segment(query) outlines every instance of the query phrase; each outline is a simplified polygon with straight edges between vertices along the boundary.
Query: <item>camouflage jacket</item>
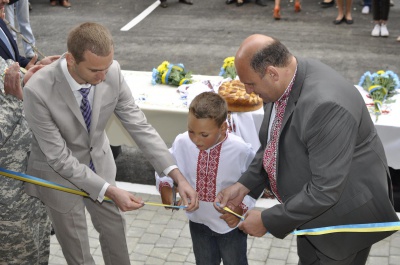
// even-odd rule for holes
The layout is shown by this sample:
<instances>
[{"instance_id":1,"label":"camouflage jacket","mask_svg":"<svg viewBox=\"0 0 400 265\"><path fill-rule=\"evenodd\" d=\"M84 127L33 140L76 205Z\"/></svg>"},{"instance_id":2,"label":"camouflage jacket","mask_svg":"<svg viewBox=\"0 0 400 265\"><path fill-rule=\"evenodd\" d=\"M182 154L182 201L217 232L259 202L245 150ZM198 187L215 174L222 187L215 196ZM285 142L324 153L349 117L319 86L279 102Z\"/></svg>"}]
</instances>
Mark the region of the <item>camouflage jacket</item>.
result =
<instances>
[{"instance_id":1,"label":"camouflage jacket","mask_svg":"<svg viewBox=\"0 0 400 265\"><path fill-rule=\"evenodd\" d=\"M43 205L37 198L31 197L25 193L24 182L0 175L0 265L43 265L48 264L51 224ZM32 134L24 117L22 101L15 97L4 93L4 84L3 77L0 77L0 167L10 170L23 173L26 171L28 156ZM10 59L6 61L0 57L0 73L4 73L4 71L9 64L14 63Z\"/></svg>"},{"instance_id":2,"label":"camouflage jacket","mask_svg":"<svg viewBox=\"0 0 400 265\"><path fill-rule=\"evenodd\" d=\"M32 135L23 114L23 110L22 101L11 95L5 95L4 90L4 83L3 78L0 78L0 167L10 170L24 173L27 165L27 158ZM18 208L25 203L29 196L26 195L24 191L23 182L6 177L0 175L0 192L1 196L0 205L1 206L0 215L2 218L9 210ZM10 60L4 61L4 59L0 58L0 73L4 73L5 68L13 61Z\"/></svg>"}]
</instances>

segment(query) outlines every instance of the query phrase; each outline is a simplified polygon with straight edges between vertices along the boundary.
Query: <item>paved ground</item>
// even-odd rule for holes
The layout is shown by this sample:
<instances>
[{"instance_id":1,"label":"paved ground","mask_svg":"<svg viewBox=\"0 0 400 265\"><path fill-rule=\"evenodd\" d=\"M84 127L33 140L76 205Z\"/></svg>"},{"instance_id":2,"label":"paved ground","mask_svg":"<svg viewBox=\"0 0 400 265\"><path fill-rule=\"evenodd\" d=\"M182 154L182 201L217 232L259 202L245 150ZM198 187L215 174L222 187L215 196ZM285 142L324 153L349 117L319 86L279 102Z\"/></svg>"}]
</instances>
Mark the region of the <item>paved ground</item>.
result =
<instances>
[{"instance_id":1,"label":"paved ground","mask_svg":"<svg viewBox=\"0 0 400 265\"><path fill-rule=\"evenodd\" d=\"M355 0L353 6L354 25L332 25L337 13L337 8L320 9L319 0L302 0L303 11L297 14L293 13L293 2L282 0L282 21L274 21L272 17L273 1L268 1L268 7L258 7L253 0L241 7L226 5L224 0L194 0L195 4L191 6L179 4L177 0L168 0L170 7L165 9L158 7L146 18L129 31L120 31L120 29L152 4L156 0L71 0L72 8L50 7L48 0L30 0L33 6L31 13L31 24L37 41L36 45L45 55L61 54L66 51L66 35L72 26L85 21L101 22L109 28L115 39L115 56L124 70L150 71L164 60L174 63L182 63L195 74L208 75L217 75L225 57L234 55L242 40L249 35L255 33L267 34L281 39L295 55L316 58L328 64L354 83L358 83L359 78L365 71L390 70L400 74L399 52L400 43L395 40L400 34L400 0L395 0L395 6L391 8L388 28L391 35L387 38L374 38L369 35L373 27L371 15L362 15L359 0ZM194 260L186 218L182 211L171 214L163 209L147 206L139 210L127 214L129 248L132 254L132 264L193 264ZM249 237L248 243L250 264L297 264L295 239L290 236L284 240L273 239L270 235L262 238ZM151 172L138 151L134 149L125 148L125 155L117 160L119 176L130 176L129 181L143 183L151 181ZM372 249L368 264L400 264L400 232L375 245ZM66 264L54 235L52 239L50 265ZM99 248L96 232L92 228L91 235L92 250L98 264L102 264L101 252ZM145 200L158 201L158 196L142 194ZM143 165L135 168L131 164Z\"/></svg>"},{"instance_id":2,"label":"paved ground","mask_svg":"<svg viewBox=\"0 0 400 265\"><path fill-rule=\"evenodd\" d=\"M128 246L132 265L159 265L164 264L174 265L195 264L187 218L183 211L179 211L172 213L161 207L146 206L136 211L126 213L128 229ZM295 236L291 235L282 240L274 238L270 235L266 235L260 238L248 236L248 255L249 265L259 265L263 264L272 265L297 264L298 260L296 248L296 240ZM370 255L368 259L367 265L396 265L400 264L400 231L390 237L373 245ZM98 234L92 226L89 218L87 219L90 224L90 241L92 253L98 265L104 264L98 240ZM55 236L51 237L51 255L49 265L67 265ZM141 196L144 201L160 202L159 196L154 195L137 193L136 195Z\"/></svg>"}]
</instances>

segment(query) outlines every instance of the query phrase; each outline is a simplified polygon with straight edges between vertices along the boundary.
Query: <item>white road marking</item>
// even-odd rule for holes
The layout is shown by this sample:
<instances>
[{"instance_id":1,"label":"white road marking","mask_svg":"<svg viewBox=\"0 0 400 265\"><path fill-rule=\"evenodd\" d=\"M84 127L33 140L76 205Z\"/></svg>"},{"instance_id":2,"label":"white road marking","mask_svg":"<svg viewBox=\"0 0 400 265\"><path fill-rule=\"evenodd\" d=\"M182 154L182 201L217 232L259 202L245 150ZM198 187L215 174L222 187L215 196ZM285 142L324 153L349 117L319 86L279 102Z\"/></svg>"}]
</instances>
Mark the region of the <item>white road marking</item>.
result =
<instances>
[{"instance_id":1,"label":"white road marking","mask_svg":"<svg viewBox=\"0 0 400 265\"><path fill-rule=\"evenodd\" d=\"M158 0L155 2L141 13L127 24L119 30L123 31L127 31L129 30L145 18L156 8L160 5L161 2Z\"/></svg>"}]
</instances>

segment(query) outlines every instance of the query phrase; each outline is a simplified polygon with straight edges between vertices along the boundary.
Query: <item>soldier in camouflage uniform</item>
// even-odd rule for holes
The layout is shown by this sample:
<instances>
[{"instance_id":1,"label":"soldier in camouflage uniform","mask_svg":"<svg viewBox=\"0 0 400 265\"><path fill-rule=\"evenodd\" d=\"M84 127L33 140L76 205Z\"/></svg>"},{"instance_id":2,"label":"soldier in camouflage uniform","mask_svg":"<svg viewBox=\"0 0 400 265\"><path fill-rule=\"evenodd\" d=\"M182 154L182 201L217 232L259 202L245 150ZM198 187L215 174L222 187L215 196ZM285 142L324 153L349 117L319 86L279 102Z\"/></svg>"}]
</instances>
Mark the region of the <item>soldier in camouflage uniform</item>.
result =
<instances>
[{"instance_id":1,"label":"soldier in camouflage uniform","mask_svg":"<svg viewBox=\"0 0 400 265\"><path fill-rule=\"evenodd\" d=\"M24 182L0 175L0 265L7 265L16 264L20 265L27 264L31 265L35 264L48 264L50 239L51 224L46 212L45 207L39 199L27 195L24 190ZM22 102L22 89L18 79L19 70L19 66L10 67L5 75L7 75L6 88L4 88L4 77L5 69L14 62L10 60L6 61L0 57L0 167L14 171L24 173L27 166L27 159L32 135L24 116ZM14 76L14 84L19 88L12 91L7 87L13 74ZM9 93L15 94L14 91L20 91L20 98Z\"/></svg>"}]
</instances>

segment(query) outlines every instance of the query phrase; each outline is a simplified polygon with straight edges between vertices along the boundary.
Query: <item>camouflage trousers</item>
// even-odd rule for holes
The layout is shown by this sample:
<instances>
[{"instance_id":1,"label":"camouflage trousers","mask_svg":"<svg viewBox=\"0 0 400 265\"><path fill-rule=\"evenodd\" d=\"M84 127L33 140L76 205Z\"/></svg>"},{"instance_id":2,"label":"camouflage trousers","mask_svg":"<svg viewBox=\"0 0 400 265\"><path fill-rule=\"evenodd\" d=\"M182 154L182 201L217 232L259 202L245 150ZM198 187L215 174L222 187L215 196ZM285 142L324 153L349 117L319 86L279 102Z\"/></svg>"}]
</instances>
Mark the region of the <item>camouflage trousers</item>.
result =
<instances>
[{"instance_id":1,"label":"camouflage trousers","mask_svg":"<svg viewBox=\"0 0 400 265\"><path fill-rule=\"evenodd\" d=\"M36 198L24 194L23 197L28 196L28 197L23 206L24 209L11 209L12 212L1 204L0 207L0 265L48 265L50 240L51 223L48 217L44 206L41 201Z\"/></svg>"}]
</instances>

